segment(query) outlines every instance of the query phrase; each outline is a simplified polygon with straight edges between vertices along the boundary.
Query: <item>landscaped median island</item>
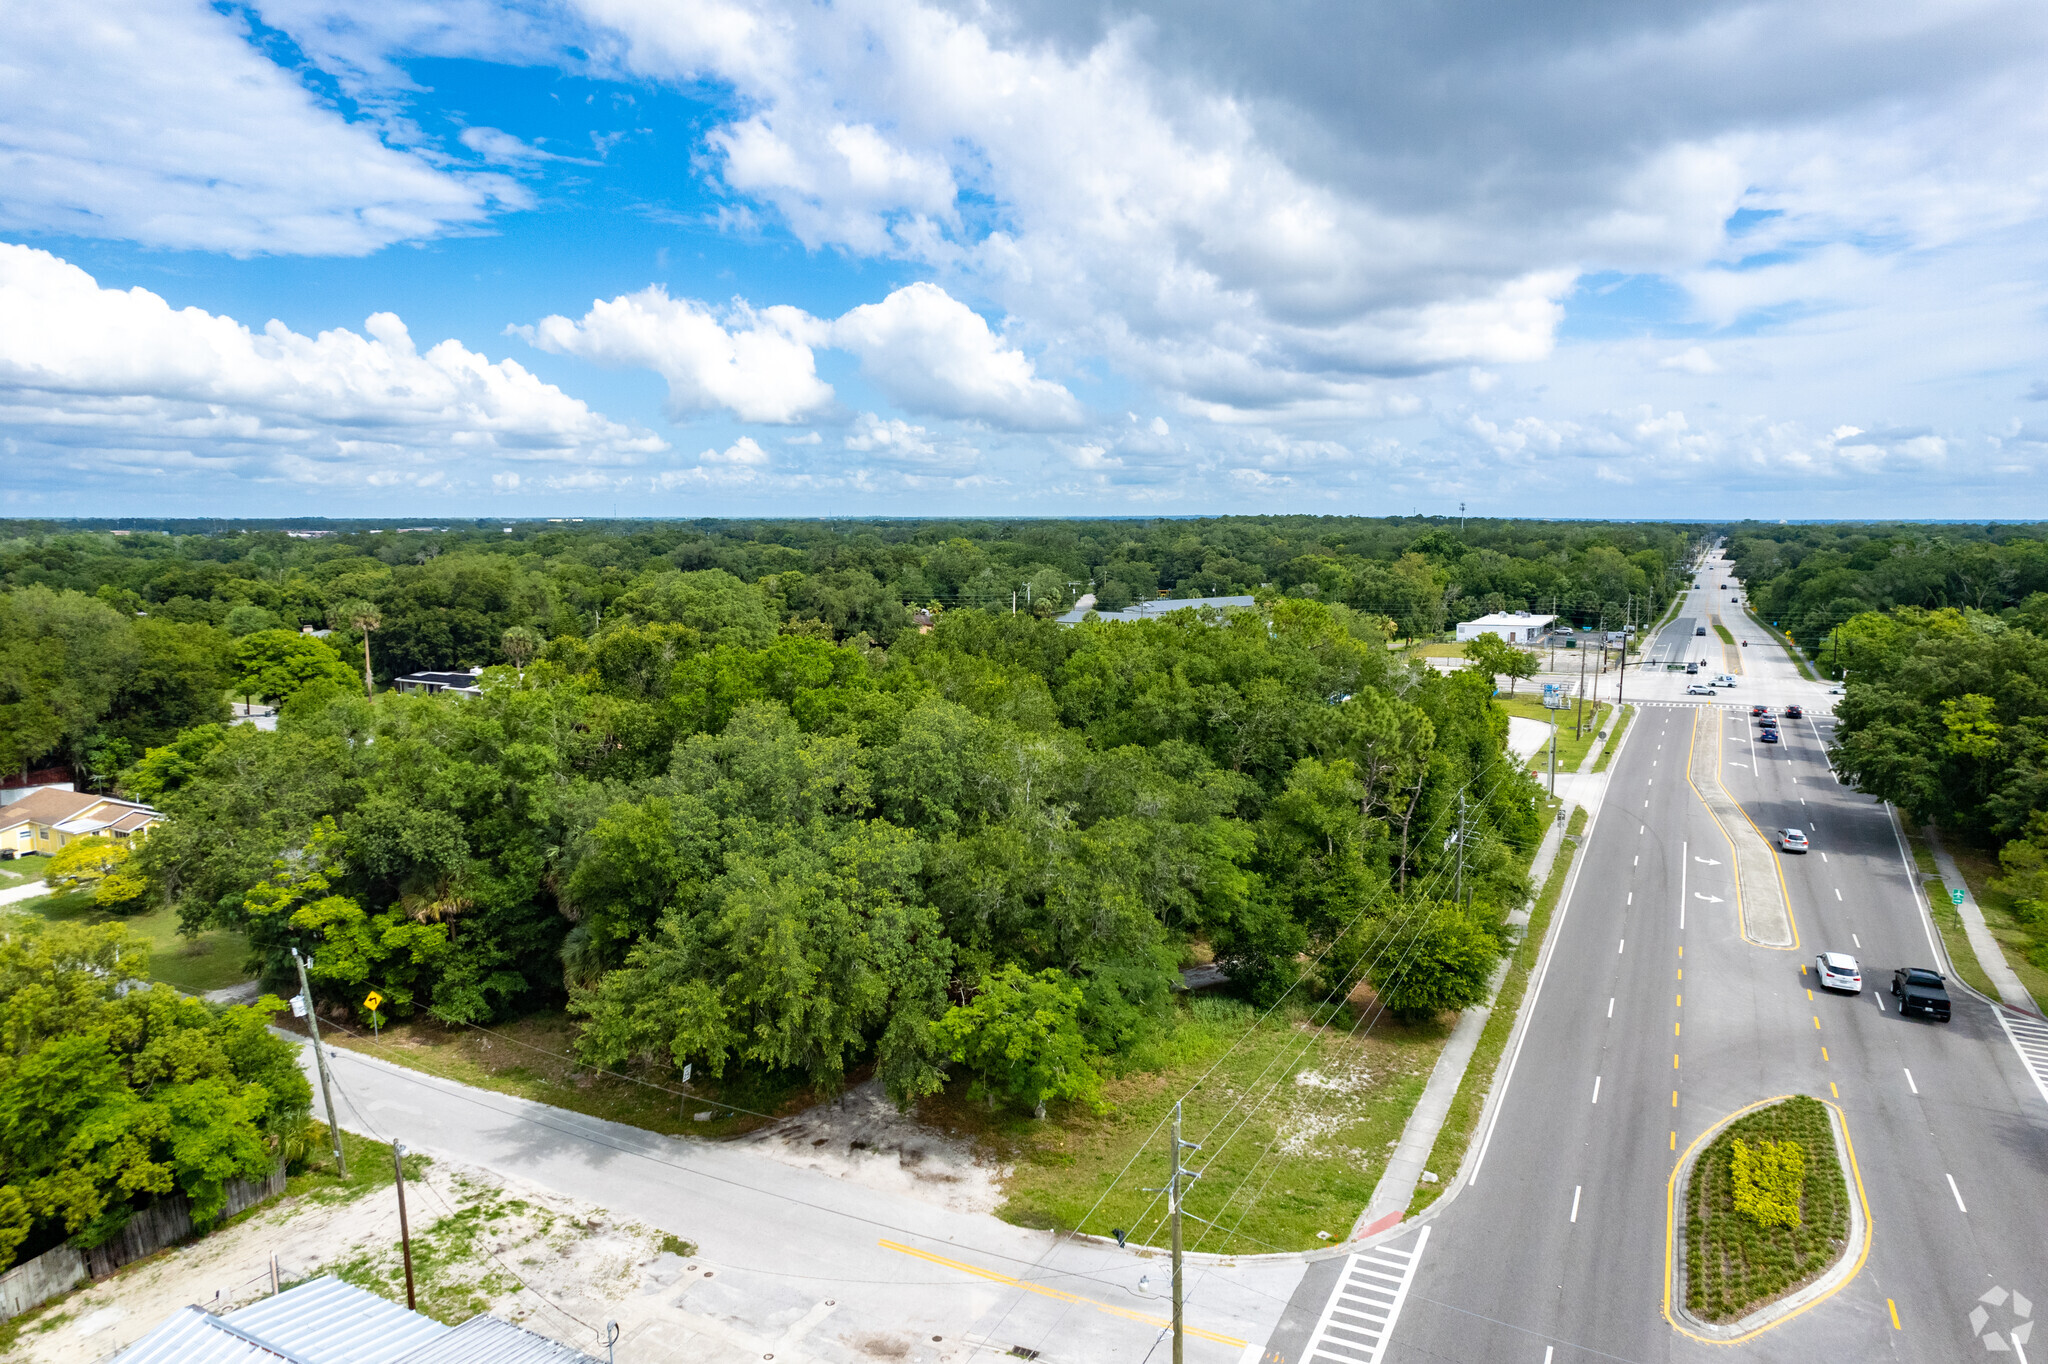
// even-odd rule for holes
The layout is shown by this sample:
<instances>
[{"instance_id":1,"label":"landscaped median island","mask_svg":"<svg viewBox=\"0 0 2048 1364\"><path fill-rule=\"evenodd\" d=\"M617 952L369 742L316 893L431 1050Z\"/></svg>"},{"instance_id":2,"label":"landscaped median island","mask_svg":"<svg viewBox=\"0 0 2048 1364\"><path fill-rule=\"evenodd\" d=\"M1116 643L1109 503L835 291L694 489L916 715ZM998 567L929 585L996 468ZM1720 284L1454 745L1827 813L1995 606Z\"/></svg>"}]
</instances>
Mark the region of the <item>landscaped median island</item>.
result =
<instances>
[{"instance_id":1,"label":"landscaped median island","mask_svg":"<svg viewBox=\"0 0 2048 1364\"><path fill-rule=\"evenodd\" d=\"M1721 1327L1737 1323L1820 1279L1849 1249L1853 1221L1850 1192L1828 1106L1808 1096L1793 1096L1749 1110L1725 1125L1676 1178L1684 1311L1697 1321Z\"/></svg>"}]
</instances>

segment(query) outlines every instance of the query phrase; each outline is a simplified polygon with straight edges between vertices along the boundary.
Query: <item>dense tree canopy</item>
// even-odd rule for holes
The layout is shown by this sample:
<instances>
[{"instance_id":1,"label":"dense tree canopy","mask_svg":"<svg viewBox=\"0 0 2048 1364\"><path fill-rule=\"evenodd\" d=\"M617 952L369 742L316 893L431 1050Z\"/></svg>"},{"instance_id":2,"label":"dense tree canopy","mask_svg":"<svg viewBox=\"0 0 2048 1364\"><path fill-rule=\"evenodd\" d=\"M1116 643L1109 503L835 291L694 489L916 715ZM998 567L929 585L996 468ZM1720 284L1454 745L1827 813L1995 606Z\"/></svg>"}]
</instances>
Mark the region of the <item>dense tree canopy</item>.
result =
<instances>
[{"instance_id":1,"label":"dense tree canopy","mask_svg":"<svg viewBox=\"0 0 2048 1364\"><path fill-rule=\"evenodd\" d=\"M311 1093L291 1044L267 1031L278 1000L220 1010L147 980L147 944L124 925L87 926L23 920L0 925L0 1268L26 1246L38 1249L66 1238L88 1247L110 1238L152 1197L177 1191L189 1197L195 1220L206 1221L223 1210L228 1179L265 1177L306 1125Z\"/></svg>"}]
</instances>

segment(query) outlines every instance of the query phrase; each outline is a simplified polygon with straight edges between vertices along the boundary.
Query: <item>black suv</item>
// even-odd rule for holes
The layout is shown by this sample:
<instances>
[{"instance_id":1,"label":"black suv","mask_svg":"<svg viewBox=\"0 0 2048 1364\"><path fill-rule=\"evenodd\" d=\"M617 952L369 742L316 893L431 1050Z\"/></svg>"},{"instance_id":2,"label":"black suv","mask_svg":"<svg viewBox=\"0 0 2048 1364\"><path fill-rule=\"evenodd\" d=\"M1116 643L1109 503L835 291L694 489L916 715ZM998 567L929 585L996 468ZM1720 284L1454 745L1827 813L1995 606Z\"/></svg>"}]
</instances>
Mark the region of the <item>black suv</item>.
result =
<instances>
[{"instance_id":1,"label":"black suv","mask_svg":"<svg viewBox=\"0 0 2048 1364\"><path fill-rule=\"evenodd\" d=\"M1891 989L1902 1014L1922 1013L1937 1021L1948 1022L1951 1015L1950 999L1945 989L1943 977L1937 972L1922 968L1902 968L1894 972Z\"/></svg>"}]
</instances>

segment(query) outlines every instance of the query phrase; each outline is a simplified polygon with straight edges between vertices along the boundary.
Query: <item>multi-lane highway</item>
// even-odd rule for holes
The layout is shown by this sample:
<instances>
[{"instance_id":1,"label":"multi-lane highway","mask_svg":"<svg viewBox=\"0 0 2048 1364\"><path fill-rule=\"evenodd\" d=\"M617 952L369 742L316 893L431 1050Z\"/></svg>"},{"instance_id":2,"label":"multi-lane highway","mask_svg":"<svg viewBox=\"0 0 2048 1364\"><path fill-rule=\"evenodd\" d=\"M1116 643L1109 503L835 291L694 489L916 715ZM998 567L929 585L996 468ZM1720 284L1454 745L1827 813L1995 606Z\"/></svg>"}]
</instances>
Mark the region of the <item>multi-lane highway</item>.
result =
<instances>
[{"instance_id":1,"label":"multi-lane highway","mask_svg":"<svg viewBox=\"0 0 2048 1364\"><path fill-rule=\"evenodd\" d=\"M1504 1087L1491 1108L1466 1182L1430 1222L1392 1331L1372 1351L1330 1349L1324 1358L1379 1361L1548 1361L1725 1358L1728 1346L1694 1340L1666 1317L1667 1191L1674 1165L1697 1136L1742 1106L1777 1095L1808 1093L1839 1104L1850 1134L1871 1226L1867 1259L1839 1291L1732 1348L1761 1359L1955 1360L1988 1353L1978 1333L2024 1327L2016 1305L2048 1300L2048 1082L2032 1074L1990 1005L1953 986L1954 1020L1946 1026L1901 1019L1882 990L1893 968L1940 960L1888 810L1837 783L1825 762L1826 716L1785 724L1783 744L1759 744L1748 705L1827 699L1767 637L1724 608L1743 678L1728 701L1650 704L1628 732L1552 936ZM1863 996L1824 995L1813 988L1812 957L1821 949L1853 953L1865 968ZM1684 612L1652 646L1721 662L1720 637L1693 635L1695 612ZM1809 831L1812 853L1780 856L1766 847L1763 831L1791 824ZM1713 559L1702 572L1708 601L1724 601L1725 566ZM1310 1273L1300 1293L1328 1298L1333 1275ZM1420 1228L1386 1244L1413 1253Z\"/></svg>"}]
</instances>

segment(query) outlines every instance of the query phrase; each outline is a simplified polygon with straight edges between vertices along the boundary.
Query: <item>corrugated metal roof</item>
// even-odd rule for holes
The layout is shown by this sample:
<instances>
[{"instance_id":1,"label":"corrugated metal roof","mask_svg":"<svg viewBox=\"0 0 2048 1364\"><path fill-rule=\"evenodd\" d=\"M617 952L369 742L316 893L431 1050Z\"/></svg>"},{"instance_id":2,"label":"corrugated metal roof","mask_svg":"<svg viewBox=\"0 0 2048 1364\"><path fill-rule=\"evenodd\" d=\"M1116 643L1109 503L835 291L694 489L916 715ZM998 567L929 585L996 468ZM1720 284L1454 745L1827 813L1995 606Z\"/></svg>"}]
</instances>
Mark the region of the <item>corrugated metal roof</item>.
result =
<instances>
[{"instance_id":1,"label":"corrugated metal roof","mask_svg":"<svg viewBox=\"0 0 2048 1364\"><path fill-rule=\"evenodd\" d=\"M325 1276L217 1318L196 1307L186 1307L115 1357L114 1364L345 1364L389 1364L449 1333L451 1328L329 1276Z\"/></svg>"},{"instance_id":2,"label":"corrugated metal roof","mask_svg":"<svg viewBox=\"0 0 2048 1364\"><path fill-rule=\"evenodd\" d=\"M239 1331L256 1337L307 1364L388 1364L451 1330L439 1323L329 1275L230 1313L225 1320Z\"/></svg>"},{"instance_id":3,"label":"corrugated metal roof","mask_svg":"<svg viewBox=\"0 0 2048 1364\"><path fill-rule=\"evenodd\" d=\"M291 1357L257 1345L226 1328L222 1320L211 1316L196 1306L185 1307L116 1356L114 1364L277 1364Z\"/></svg>"},{"instance_id":4,"label":"corrugated metal roof","mask_svg":"<svg viewBox=\"0 0 2048 1364\"><path fill-rule=\"evenodd\" d=\"M502 1320L487 1316L474 1317L417 1351L390 1364L592 1364L590 1356Z\"/></svg>"}]
</instances>

